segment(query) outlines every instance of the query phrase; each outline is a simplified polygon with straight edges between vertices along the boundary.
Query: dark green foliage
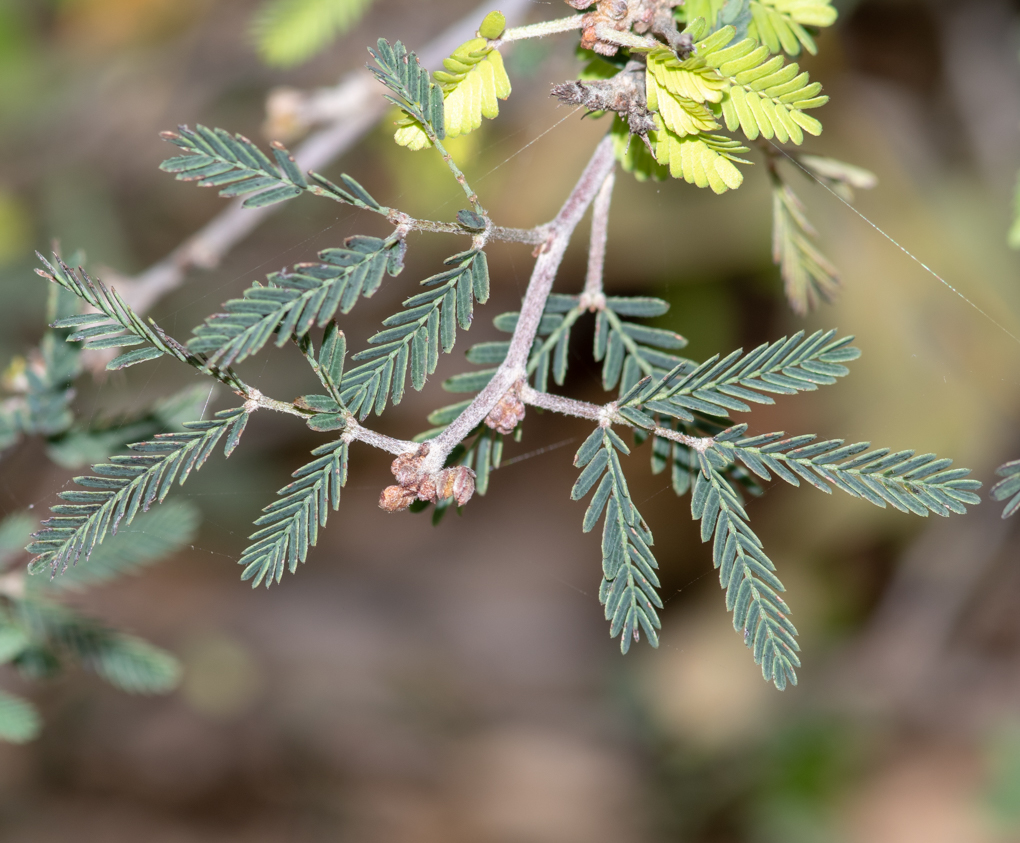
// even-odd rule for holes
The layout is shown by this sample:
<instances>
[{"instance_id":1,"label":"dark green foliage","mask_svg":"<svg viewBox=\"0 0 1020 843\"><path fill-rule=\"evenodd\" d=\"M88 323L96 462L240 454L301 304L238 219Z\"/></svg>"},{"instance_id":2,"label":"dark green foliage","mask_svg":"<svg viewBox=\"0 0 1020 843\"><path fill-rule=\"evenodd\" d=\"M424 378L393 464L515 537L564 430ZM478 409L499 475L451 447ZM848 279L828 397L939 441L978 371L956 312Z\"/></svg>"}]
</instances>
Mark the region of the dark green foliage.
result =
<instances>
[{"instance_id":1,"label":"dark green foliage","mask_svg":"<svg viewBox=\"0 0 1020 843\"><path fill-rule=\"evenodd\" d=\"M887 503L899 510L926 517L929 512L944 516L954 513L965 514L967 505L976 505L981 501L974 492L981 486L980 481L965 479L970 469L951 469L952 460L906 450L893 453L887 448L868 451L868 442L845 445L843 440L817 441L813 434L786 438L783 432L740 438L747 426L740 425L716 438L716 447L739 460L758 476L770 481L772 473L795 486L803 479L820 490L831 493L829 483L849 494L885 508Z\"/></svg>"},{"instance_id":2,"label":"dark green foliage","mask_svg":"<svg viewBox=\"0 0 1020 843\"><path fill-rule=\"evenodd\" d=\"M74 396L72 385L80 373L80 349L66 341L70 331L54 328L45 332L39 345L27 358L16 361L7 372L23 382L15 397L0 402L0 451L15 444L23 433L50 437L62 434L73 424L73 414L70 406ZM72 316L79 309L78 297L63 288L55 286L50 291L47 310L48 323Z\"/></svg>"},{"instance_id":3,"label":"dark green foliage","mask_svg":"<svg viewBox=\"0 0 1020 843\"><path fill-rule=\"evenodd\" d=\"M274 581L279 582L286 567L294 574L299 563L305 561L310 546L316 545L319 526L325 527L330 506L335 511L339 508L341 489L347 481L348 443L342 440L321 446L312 452L317 459L293 472L294 481L278 491L280 498L265 508L264 513L255 523L260 529L249 537L254 543L246 549L239 561L244 568L242 580L251 579L253 589L264 581L267 587Z\"/></svg>"},{"instance_id":4,"label":"dark green foliage","mask_svg":"<svg viewBox=\"0 0 1020 843\"><path fill-rule=\"evenodd\" d=\"M107 288L102 281L92 279L80 266L76 272L57 257L56 267L37 253L46 270L36 269L37 274L69 290L100 312L70 316L56 320L50 327L71 331L67 342L81 341L83 349L105 349L137 346L148 343L150 347L136 349L120 354L107 364L108 369L121 369L168 354L188 363L193 362L184 348L165 334L152 322L147 323L131 310L115 290Z\"/></svg>"},{"instance_id":5,"label":"dark green foliage","mask_svg":"<svg viewBox=\"0 0 1020 843\"><path fill-rule=\"evenodd\" d=\"M719 572L721 586L726 590L726 606L733 614L734 629L743 632L745 642L762 668L763 676L782 691L788 683L797 684L795 668L800 666L795 628L788 618L789 608L779 595L785 589L775 574L775 566L764 552L760 540L749 527L747 515L737 494L720 473L721 461L708 454L701 454L702 472L698 474L692 495L692 516L701 521L702 542L714 537L713 564Z\"/></svg>"},{"instance_id":6,"label":"dark green foliage","mask_svg":"<svg viewBox=\"0 0 1020 843\"><path fill-rule=\"evenodd\" d=\"M583 469L571 492L572 499L579 500L595 487L595 492L584 517L583 530L588 533L604 515L604 525L602 541L603 577L599 593L606 617L611 623L610 633L612 637L620 636L621 650L625 654L633 641L638 641L642 629L653 647L658 647L658 630L661 625L656 609L663 605L656 590L660 584L655 571L658 565L650 549L653 540L651 532L633 503L619 460L619 451L628 455L629 449L610 428L600 428L593 432L578 450L573 463Z\"/></svg>"},{"instance_id":7,"label":"dark green foliage","mask_svg":"<svg viewBox=\"0 0 1020 843\"><path fill-rule=\"evenodd\" d=\"M27 701L17 696L0 691L0 740L17 744L28 742L36 738L41 730L42 722L35 708Z\"/></svg>"},{"instance_id":8,"label":"dark green foliage","mask_svg":"<svg viewBox=\"0 0 1020 843\"><path fill-rule=\"evenodd\" d=\"M612 390L619 384L621 395L627 392L644 376L659 377L666 372L690 363L665 351L681 349L688 343L678 334L664 329L652 328L625 320L621 317L647 317L661 315L668 309L668 303L658 299L607 297L605 308L597 315L594 348L595 361L603 361L602 381L604 390Z\"/></svg>"},{"instance_id":9,"label":"dark green foliage","mask_svg":"<svg viewBox=\"0 0 1020 843\"><path fill-rule=\"evenodd\" d=\"M440 351L449 352L454 346L457 328L467 330L472 322L474 300L484 304L489 294L488 269L484 252L472 250L449 257L444 263L452 268L422 281L422 285L432 288L407 299L402 303L406 309L383 321L386 329L372 336L368 342L373 346L353 355L351 359L360 364L344 372L342 384L342 402L353 413L364 419L373 411L381 415L390 399L394 405L400 402L409 370L412 386L418 391L424 386L427 376L435 371Z\"/></svg>"},{"instance_id":10,"label":"dark green foliage","mask_svg":"<svg viewBox=\"0 0 1020 843\"><path fill-rule=\"evenodd\" d=\"M346 239L343 248L325 249L318 254L323 263L304 263L296 265L290 273L270 273L267 285L256 283L244 291L243 298L230 300L222 305L222 311L211 316L194 331L195 337L188 342L190 351L207 355L209 364L221 368L227 367L256 353L276 334L276 346L281 347L293 337L302 338L314 325L323 326L331 320L337 311L348 314L361 296L370 297L378 290L385 273L396 276L402 270L400 241L395 238L384 240L374 237L354 236Z\"/></svg>"},{"instance_id":11,"label":"dark green foliage","mask_svg":"<svg viewBox=\"0 0 1020 843\"><path fill-rule=\"evenodd\" d=\"M775 401L767 393L790 395L800 391L813 391L820 385L831 385L850 371L842 363L856 359L860 352L851 346L852 336L834 340L836 330L815 332L806 338L803 332L761 346L744 356L740 348L720 360L717 355L700 364L681 363L672 371L633 390L633 394L621 396L621 406L638 407L685 421L694 421L694 412L725 418L732 411L745 412L751 410L748 402L771 405Z\"/></svg>"},{"instance_id":12,"label":"dark green foliage","mask_svg":"<svg viewBox=\"0 0 1020 843\"><path fill-rule=\"evenodd\" d=\"M159 434L150 440L131 445L132 454L112 457L110 463L93 465L94 476L78 477L74 481L85 489L61 492L58 496L68 503L51 507L53 516L42 524L43 528L27 548L34 556L29 569L35 573L48 567L54 573L78 562L83 554L87 560L92 550L108 533L115 534L120 526L129 524L139 512L164 499L176 478L182 485L192 470L199 470L225 433L227 437L224 453L228 457L235 447L250 415L242 407L217 412L213 420L186 423L184 432Z\"/></svg>"},{"instance_id":13,"label":"dark green foliage","mask_svg":"<svg viewBox=\"0 0 1020 843\"><path fill-rule=\"evenodd\" d=\"M184 422L199 416L213 396L215 388L202 383L155 402L151 407L136 414L93 420L86 426L78 424L48 442L47 453L51 460L65 468L76 468L102 461L131 442L143 441L159 433L183 429Z\"/></svg>"},{"instance_id":14,"label":"dark green foliage","mask_svg":"<svg viewBox=\"0 0 1020 843\"><path fill-rule=\"evenodd\" d=\"M25 632L29 643L14 661L26 672L33 676L41 669L51 672L59 667L63 660L70 660L92 671L111 684L126 692L143 694L164 693L174 688L180 679L180 666L170 654L136 637L116 631L61 606L35 600L28 599L16 601L13 619Z\"/></svg>"},{"instance_id":15,"label":"dark green foliage","mask_svg":"<svg viewBox=\"0 0 1020 843\"><path fill-rule=\"evenodd\" d=\"M173 501L138 516L130 526L120 528L117 534L94 549L87 561L83 561L50 578L45 571L29 579L28 586L37 594L51 589L77 591L111 580L128 573L137 573L185 547L195 538L200 520L200 513L195 505Z\"/></svg>"},{"instance_id":16,"label":"dark green foliage","mask_svg":"<svg viewBox=\"0 0 1020 843\"><path fill-rule=\"evenodd\" d=\"M422 68L415 53L408 52L400 40L391 45L384 39L378 39L376 50L368 50L379 67L370 67L371 71L382 84L398 96L387 98L420 124L432 142L445 139L443 93L441 88L431 80L428 72Z\"/></svg>"},{"instance_id":17,"label":"dark green foliage","mask_svg":"<svg viewBox=\"0 0 1020 843\"><path fill-rule=\"evenodd\" d=\"M998 501L1009 500L1003 512L1002 517L1007 518L1014 514L1020 506L1020 460L1015 460L1006 463L996 469L996 474L1004 478L994 485L990 491L991 496Z\"/></svg>"},{"instance_id":18,"label":"dark green foliage","mask_svg":"<svg viewBox=\"0 0 1020 843\"><path fill-rule=\"evenodd\" d=\"M165 160L159 167L166 172L175 173L178 180L195 181L201 186L221 188L219 194L228 198L251 194L243 203L244 207L253 208L272 204L296 197L306 190L324 195L330 195L314 184L310 185L296 165L289 152L275 141L272 147L273 159L269 158L252 142L240 134L233 135L221 129L210 129L199 124L194 130L182 125L177 132L162 132L163 137L188 153Z\"/></svg>"}]
</instances>

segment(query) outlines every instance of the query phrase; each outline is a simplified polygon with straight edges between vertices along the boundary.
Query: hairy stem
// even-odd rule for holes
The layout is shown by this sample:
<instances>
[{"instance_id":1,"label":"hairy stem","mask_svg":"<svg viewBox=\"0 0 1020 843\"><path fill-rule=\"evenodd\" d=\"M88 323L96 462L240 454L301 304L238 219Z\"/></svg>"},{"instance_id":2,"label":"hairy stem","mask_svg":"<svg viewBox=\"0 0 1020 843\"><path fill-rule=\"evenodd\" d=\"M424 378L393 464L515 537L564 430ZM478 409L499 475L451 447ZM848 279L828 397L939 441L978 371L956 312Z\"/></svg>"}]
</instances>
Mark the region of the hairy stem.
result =
<instances>
[{"instance_id":1,"label":"hairy stem","mask_svg":"<svg viewBox=\"0 0 1020 843\"><path fill-rule=\"evenodd\" d=\"M619 424L635 427L633 423L618 414L616 402L599 405L535 390L527 383L520 388L520 398L525 404L549 411L595 421L604 426ZM713 437L694 437L679 431L657 426L648 431L656 435L685 445L699 452L704 452L715 443Z\"/></svg>"},{"instance_id":2,"label":"hairy stem","mask_svg":"<svg viewBox=\"0 0 1020 843\"><path fill-rule=\"evenodd\" d=\"M603 282L606 247L608 232L608 220L611 200L615 179L615 167L606 178L594 200L587 272L585 285L582 298L582 303L600 310L600 304L604 306Z\"/></svg>"},{"instance_id":3,"label":"hairy stem","mask_svg":"<svg viewBox=\"0 0 1020 843\"><path fill-rule=\"evenodd\" d=\"M370 430L362 425L351 415L347 420L341 437L347 441L360 441L379 449L397 455L416 452L421 448L421 444L411 441L398 439Z\"/></svg>"},{"instance_id":4,"label":"hairy stem","mask_svg":"<svg viewBox=\"0 0 1020 843\"><path fill-rule=\"evenodd\" d=\"M550 35L577 30L582 27L584 15L573 15L563 18L506 29L500 38L489 42L491 46L498 48L502 44L525 39L544 37Z\"/></svg>"},{"instance_id":5,"label":"hairy stem","mask_svg":"<svg viewBox=\"0 0 1020 843\"><path fill-rule=\"evenodd\" d=\"M476 234L456 223L418 219L398 211L393 211L388 216L389 220L406 232L417 231L466 235ZM492 225L485 232L486 239L539 245L545 243L548 238L546 225L528 229L510 228Z\"/></svg>"},{"instance_id":6,"label":"hairy stem","mask_svg":"<svg viewBox=\"0 0 1020 843\"><path fill-rule=\"evenodd\" d=\"M572 233L615 164L612 138L607 136L599 144L578 182L556 217L547 227L549 236L535 264L507 355L488 384L462 413L433 441L426 461L428 470L435 472L441 469L450 451L483 420L512 385L525 377L529 353L537 331L545 305Z\"/></svg>"}]
</instances>

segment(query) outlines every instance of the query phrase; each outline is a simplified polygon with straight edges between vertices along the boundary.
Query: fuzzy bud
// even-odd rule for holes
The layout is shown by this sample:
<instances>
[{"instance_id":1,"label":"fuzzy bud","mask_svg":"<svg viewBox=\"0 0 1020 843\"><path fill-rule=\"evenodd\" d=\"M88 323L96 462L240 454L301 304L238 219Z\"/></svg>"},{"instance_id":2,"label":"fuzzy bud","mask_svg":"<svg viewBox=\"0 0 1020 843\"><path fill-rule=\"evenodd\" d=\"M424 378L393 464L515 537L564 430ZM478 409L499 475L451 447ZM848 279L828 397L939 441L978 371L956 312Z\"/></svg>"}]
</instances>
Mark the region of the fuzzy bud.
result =
<instances>
[{"instance_id":1,"label":"fuzzy bud","mask_svg":"<svg viewBox=\"0 0 1020 843\"><path fill-rule=\"evenodd\" d=\"M491 428L502 434L507 435L513 432L517 425L525 416L526 407L520 398L518 386L516 384L504 394L486 417L485 424Z\"/></svg>"},{"instance_id":2,"label":"fuzzy bud","mask_svg":"<svg viewBox=\"0 0 1020 843\"><path fill-rule=\"evenodd\" d=\"M465 466L458 466L441 471L437 478L437 494L439 498L443 499L452 497L458 506L462 506L469 501L475 490L475 471Z\"/></svg>"},{"instance_id":3,"label":"fuzzy bud","mask_svg":"<svg viewBox=\"0 0 1020 843\"><path fill-rule=\"evenodd\" d=\"M415 489L410 489L397 485L392 485L385 488L382 493L380 498L379 507L388 512L394 512L406 509L417 498L417 493Z\"/></svg>"}]
</instances>

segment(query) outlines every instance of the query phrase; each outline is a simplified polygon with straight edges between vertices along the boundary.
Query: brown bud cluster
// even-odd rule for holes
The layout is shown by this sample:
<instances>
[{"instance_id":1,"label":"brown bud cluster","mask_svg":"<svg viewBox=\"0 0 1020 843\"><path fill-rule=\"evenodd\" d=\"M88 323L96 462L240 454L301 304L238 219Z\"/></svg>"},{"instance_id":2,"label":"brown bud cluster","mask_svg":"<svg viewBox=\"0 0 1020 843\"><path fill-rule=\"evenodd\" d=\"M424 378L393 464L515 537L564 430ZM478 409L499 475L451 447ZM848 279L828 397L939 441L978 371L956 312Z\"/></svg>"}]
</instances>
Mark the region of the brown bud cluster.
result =
<instances>
[{"instance_id":1,"label":"brown bud cluster","mask_svg":"<svg viewBox=\"0 0 1020 843\"><path fill-rule=\"evenodd\" d=\"M632 29L639 34L651 33L662 38L683 59L689 54L691 47L690 38L682 35L679 31L672 13L673 8L681 4L682 0L597 0L595 9L586 13L581 28L581 47L606 56L614 56L618 51L618 45L599 39L596 33L598 26L608 26L620 32ZM592 6L592 0L564 0L576 10L583 10Z\"/></svg>"},{"instance_id":2,"label":"brown bud cluster","mask_svg":"<svg viewBox=\"0 0 1020 843\"><path fill-rule=\"evenodd\" d=\"M515 384L503 395L484 420L486 425L500 433L506 435L511 434L519 423L525 416L525 406L520 397L520 384Z\"/></svg>"},{"instance_id":3,"label":"brown bud cluster","mask_svg":"<svg viewBox=\"0 0 1020 843\"><path fill-rule=\"evenodd\" d=\"M435 503L440 499L453 498L458 506L462 506L469 501L475 491L475 471L462 465L444 469L434 476L427 475L422 470L423 461L430 449L426 443L416 453L399 455L391 464L391 471L399 484L385 487L380 498L379 506L390 513L406 509L416 500L423 500Z\"/></svg>"}]
</instances>

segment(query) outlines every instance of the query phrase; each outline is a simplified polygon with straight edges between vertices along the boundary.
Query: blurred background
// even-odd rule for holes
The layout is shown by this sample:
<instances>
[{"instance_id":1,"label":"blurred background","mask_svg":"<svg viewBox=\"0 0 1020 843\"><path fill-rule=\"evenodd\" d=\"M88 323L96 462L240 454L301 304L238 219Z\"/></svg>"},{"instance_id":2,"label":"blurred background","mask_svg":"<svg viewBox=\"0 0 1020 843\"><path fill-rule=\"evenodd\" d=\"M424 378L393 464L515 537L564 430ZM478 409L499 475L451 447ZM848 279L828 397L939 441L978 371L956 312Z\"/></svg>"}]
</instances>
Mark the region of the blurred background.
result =
<instances>
[{"instance_id":1,"label":"blurred background","mask_svg":"<svg viewBox=\"0 0 1020 843\"><path fill-rule=\"evenodd\" d=\"M569 501L573 455L588 426L531 412L486 495L433 529L426 515L385 515L375 503L390 478L386 455L356 448L343 504L302 569L268 591L241 584L236 560L260 510L321 440L293 418L258 413L228 466L218 456L176 496L201 507L204 522L192 548L142 575L71 597L72 604L174 651L186 667L181 689L165 698L128 697L81 673L29 684L5 667L0 684L37 702L47 723L39 741L0 747L0 836L5 841L361 841L521 843L951 843L1020 840L1020 518L1003 523L997 503L948 520L907 516L837 494L773 485L748 511L785 583L804 653L799 686L780 694L763 682L731 620L685 501L648 470L646 448L626 464L634 498L656 535L665 602L661 648L638 646L622 658L598 606L599 535L581 533L582 505ZM46 284L34 275L34 249L83 249L99 277L133 276L160 259L222 209L226 201L157 170L172 151L157 135L181 123L221 126L259 140L301 129L265 121L270 90L328 87L367 59L364 47L381 35L419 47L473 8L467 1L379 0L345 40L296 70L273 70L260 61L248 36L255 0L0 0L0 361L37 343L44 327ZM989 487L997 464L1020 456L1020 345L825 191L788 173L845 284L839 300L802 321L788 311L770 255L770 192L763 166L754 167L741 190L718 197L682 183L641 184L622 174L613 201L606 275L609 291L662 296L674 305L660 323L687 336L694 359L818 326L855 334L864 356L840 384L754 411L750 430L805 432L951 456ZM806 149L869 168L880 180L857 207L1014 334L1020 335L1019 258L1005 246L1020 151L1020 6L1003 1L848 0L804 65L833 98L820 113L826 132ZM546 95L550 84L578 73L570 35L505 50L514 92L494 120L453 148L497 223L529 227L553 217L607 123L579 119ZM380 224L327 201L294 200L212 269L194 271L150 313L178 338L254 279ZM384 202L418 215L450 219L462 200L435 158L395 147L385 121L324 174L352 173ZM488 317L517 307L532 265L529 247L498 244L490 252L494 297L422 394L411 393L377 427L405 438L427 427L426 413L450 400L437 385L460 370L469 343L497 337ZM96 424L200 381L166 361L80 383L76 411ZM71 477L30 440L0 459L0 514L46 508ZM295 352L267 350L240 367L265 393L287 399L314 388ZM455 237L413 236L402 291L463 245ZM366 300L343 325L356 349L392 309L397 294ZM603 401L584 331L575 337L569 391ZM585 222L560 273L557 290L572 293L584 283ZM536 0L525 9L528 21L562 16L566 5Z\"/></svg>"}]
</instances>

